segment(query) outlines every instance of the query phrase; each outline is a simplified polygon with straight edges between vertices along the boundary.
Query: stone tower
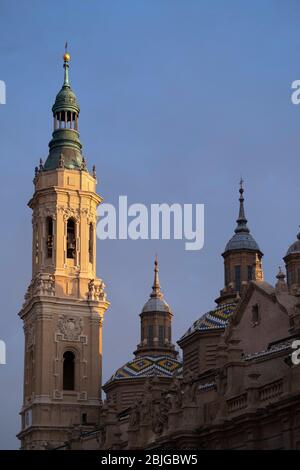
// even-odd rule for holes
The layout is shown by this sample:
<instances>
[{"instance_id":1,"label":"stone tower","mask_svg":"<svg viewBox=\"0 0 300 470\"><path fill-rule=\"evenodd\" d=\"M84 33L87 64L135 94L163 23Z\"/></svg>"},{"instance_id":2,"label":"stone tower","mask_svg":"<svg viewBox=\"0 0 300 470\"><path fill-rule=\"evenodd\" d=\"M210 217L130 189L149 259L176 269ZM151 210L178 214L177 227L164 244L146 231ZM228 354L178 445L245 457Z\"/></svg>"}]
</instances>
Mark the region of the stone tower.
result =
<instances>
[{"instance_id":1,"label":"stone tower","mask_svg":"<svg viewBox=\"0 0 300 470\"><path fill-rule=\"evenodd\" d=\"M64 81L53 106L54 130L49 146L49 154L45 163L36 168L34 182L35 190L29 205L33 212L32 279L26 294L24 303L19 314L24 323L25 343L24 384L24 400L21 412L22 428L18 435L23 449L39 449L56 447L68 440L74 426L83 426L87 430L98 422L101 382L102 340L102 322L104 314L109 305L104 292L104 284L96 275L96 233L97 207L102 199L96 192L96 172L94 167L91 175L87 169L78 132L79 105L69 82L69 53L64 54Z\"/></svg>"},{"instance_id":2,"label":"stone tower","mask_svg":"<svg viewBox=\"0 0 300 470\"><path fill-rule=\"evenodd\" d=\"M215 300L219 304L227 303L242 295L251 280L263 280L262 259L263 255L257 243L251 234L247 224L247 220L245 215L244 202L244 195L243 181L241 178L239 193L240 193L239 202L240 206L236 229L234 234L227 244L222 255L224 259L224 281L225 286L222 290L219 298Z\"/></svg>"}]
</instances>

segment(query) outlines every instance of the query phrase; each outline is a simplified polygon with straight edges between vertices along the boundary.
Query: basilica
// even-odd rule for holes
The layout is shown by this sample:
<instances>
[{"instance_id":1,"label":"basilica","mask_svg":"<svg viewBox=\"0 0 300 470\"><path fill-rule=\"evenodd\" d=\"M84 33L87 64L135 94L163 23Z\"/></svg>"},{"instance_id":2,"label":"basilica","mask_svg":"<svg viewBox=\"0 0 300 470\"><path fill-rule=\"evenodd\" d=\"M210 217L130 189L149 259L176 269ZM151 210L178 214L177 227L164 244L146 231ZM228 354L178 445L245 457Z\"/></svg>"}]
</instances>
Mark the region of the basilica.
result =
<instances>
[{"instance_id":1,"label":"basilica","mask_svg":"<svg viewBox=\"0 0 300 470\"><path fill-rule=\"evenodd\" d=\"M102 385L102 325L104 315L109 306L103 280L96 274L96 234L97 208L103 199L96 192L97 177L95 165L89 172L83 153L79 135L79 105L70 85L69 74L70 55L66 52L64 56L64 81L53 106L53 132L46 161L41 161L34 174L34 193L29 203L32 213L32 280L27 290L19 316L23 322L25 338L24 363L24 386L21 429L18 435L22 449L100 449L118 450L141 449L300 449L300 368L292 359L294 341L300 338L300 233L284 255L285 270L280 268L272 285L264 280L262 263L263 253L250 231L244 209L244 184L240 182L238 216L233 236L229 240L222 255L224 263L224 287L212 304L212 310L201 315L177 341L183 353L180 359L172 338L172 310L165 299L160 285L158 259L154 259L154 279L150 295L140 313L140 338L132 357L115 371L106 383ZM101 389L106 396L102 401Z\"/></svg>"}]
</instances>

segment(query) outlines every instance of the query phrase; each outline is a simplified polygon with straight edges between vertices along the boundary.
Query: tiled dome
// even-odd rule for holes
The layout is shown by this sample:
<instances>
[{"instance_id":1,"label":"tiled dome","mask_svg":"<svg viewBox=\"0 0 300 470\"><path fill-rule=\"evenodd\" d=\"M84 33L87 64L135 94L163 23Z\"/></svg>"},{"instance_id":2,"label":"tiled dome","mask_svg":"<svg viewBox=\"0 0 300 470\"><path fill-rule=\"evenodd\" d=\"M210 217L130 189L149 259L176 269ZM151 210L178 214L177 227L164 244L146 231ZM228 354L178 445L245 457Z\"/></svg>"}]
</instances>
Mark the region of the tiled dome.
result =
<instances>
[{"instance_id":1,"label":"tiled dome","mask_svg":"<svg viewBox=\"0 0 300 470\"><path fill-rule=\"evenodd\" d=\"M110 379L109 381L142 377L160 376L163 377L172 377L175 373L177 374L181 372L182 368L182 364L179 360L172 358L168 356L161 356L157 357L151 356L140 356L127 363L116 371Z\"/></svg>"},{"instance_id":2,"label":"tiled dome","mask_svg":"<svg viewBox=\"0 0 300 470\"><path fill-rule=\"evenodd\" d=\"M183 338L189 335L198 330L202 331L216 329L220 329L225 328L235 309L237 303L230 303L221 305L214 309L206 313L193 323L193 324L182 337Z\"/></svg>"}]
</instances>

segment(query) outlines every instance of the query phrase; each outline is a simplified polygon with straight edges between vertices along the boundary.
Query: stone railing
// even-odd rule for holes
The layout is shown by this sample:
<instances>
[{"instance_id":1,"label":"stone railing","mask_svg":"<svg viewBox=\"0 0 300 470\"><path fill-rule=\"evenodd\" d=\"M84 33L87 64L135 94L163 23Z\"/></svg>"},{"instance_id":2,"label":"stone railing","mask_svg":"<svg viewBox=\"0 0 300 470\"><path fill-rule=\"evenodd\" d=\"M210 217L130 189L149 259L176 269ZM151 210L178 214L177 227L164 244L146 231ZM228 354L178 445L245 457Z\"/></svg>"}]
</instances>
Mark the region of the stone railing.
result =
<instances>
[{"instance_id":1,"label":"stone railing","mask_svg":"<svg viewBox=\"0 0 300 470\"><path fill-rule=\"evenodd\" d=\"M268 384L260 388L259 393L259 397L260 401L266 401L280 396L283 392L283 382L281 379L270 384Z\"/></svg>"},{"instance_id":2,"label":"stone railing","mask_svg":"<svg viewBox=\"0 0 300 470\"><path fill-rule=\"evenodd\" d=\"M256 388L258 394L257 401L257 407L261 402L265 402L270 400L279 398L283 392L283 380L281 379L265 385L261 387ZM251 405L251 395L249 398L247 392L227 400L227 404L228 414L232 414L233 413L244 409Z\"/></svg>"},{"instance_id":3,"label":"stone railing","mask_svg":"<svg viewBox=\"0 0 300 470\"><path fill-rule=\"evenodd\" d=\"M233 412L239 411L246 408L247 406L247 393L245 393L231 399L227 400L228 414L235 413Z\"/></svg>"}]
</instances>

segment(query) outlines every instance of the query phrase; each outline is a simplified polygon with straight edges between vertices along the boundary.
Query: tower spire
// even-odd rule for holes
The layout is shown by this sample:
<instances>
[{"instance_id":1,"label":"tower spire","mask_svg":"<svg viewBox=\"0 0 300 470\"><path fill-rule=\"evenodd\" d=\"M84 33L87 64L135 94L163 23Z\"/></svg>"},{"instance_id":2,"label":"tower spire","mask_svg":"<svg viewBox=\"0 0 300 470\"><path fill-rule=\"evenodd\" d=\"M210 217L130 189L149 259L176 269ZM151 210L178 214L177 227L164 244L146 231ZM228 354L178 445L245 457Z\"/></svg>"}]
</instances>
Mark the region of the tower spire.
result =
<instances>
[{"instance_id":1,"label":"tower spire","mask_svg":"<svg viewBox=\"0 0 300 470\"><path fill-rule=\"evenodd\" d=\"M244 181L241 177L240 183L240 187L239 191L240 195L239 200L240 204L239 211L239 215L237 221L237 226L235 230L235 233L246 232L244 233L249 233L249 229L247 226L247 220L245 215L244 202L244 195L243 197L244 191L243 185Z\"/></svg>"},{"instance_id":2,"label":"tower spire","mask_svg":"<svg viewBox=\"0 0 300 470\"><path fill-rule=\"evenodd\" d=\"M63 64L64 70L64 80L63 87L70 87L69 78L69 67L70 55L67 51L68 47L68 43L66 41L65 46L65 52L63 57L64 61L64 66Z\"/></svg>"},{"instance_id":3,"label":"tower spire","mask_svg":"<svg viewBox=\"0 0 300 470\"><path fill-rule=\"evenodd\" d=\"M69 69L70 55L68 51L68 45L66 42L65 47L65 52L63 56L64 79L62 87L56 96L55 102L52 108L53 118L53 129L52 138L49 144L49 154L44 166L43 170L46 171L60 168L60 157L62 153L64 157L64 168L75 170L86 170L83 159L82 150L82 145L79 136L79 116L80 108L75 94L71 88L69 78Z\"/></svg>"},{"instance_id":4,"label":"tower spire","mask_svg":"<svg viewBox=\"0 0 300 470\"><path fill-rule=\"evenodd\" d=\"M215 300L219 304L227 302L235 301L237 292L242 296L246 288L252 280L263 281L263 273L261 260L263 255L257 243L251 234L247 224L247 220L244 207L244 192L243 179L241 178L239 185L239 213L236 221L237 225L234 231L235 232L226 245L224 253L222 255L224 259L224 269L225 287L222 289L220 297Z\"/></svg>"},{"instance_id":5,"label":"tower spire","mask_svg":"<svg viewBox=\"0 0 300 470\"><path fill-rule=\"evenodd\" d=\"M150 296L152 298L162 298L163 296L160 285L159 278L158 258L157 254L155 257L154 266L154 282L152 288L152 292Z\"/></svg>"},{"instance_id":6,"label":"tower spire","mask_svg":"<svg viewBox=\"0 0 300 470\"><path fill-rule=\"evenodd\" d=\"M140 315L141 321L141 340L134 354L137 355L145 355L145 354L153 356L166 355L176 358L177 353L171 339L172 316L172 312L169 306L165 300L160 286L159 277L158 258L156 254L154 262L154 280L150 297L145 304Z\"/></svg>"}]
</instances>

